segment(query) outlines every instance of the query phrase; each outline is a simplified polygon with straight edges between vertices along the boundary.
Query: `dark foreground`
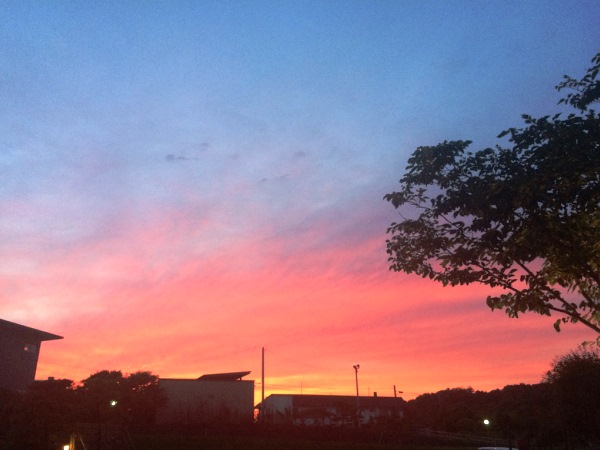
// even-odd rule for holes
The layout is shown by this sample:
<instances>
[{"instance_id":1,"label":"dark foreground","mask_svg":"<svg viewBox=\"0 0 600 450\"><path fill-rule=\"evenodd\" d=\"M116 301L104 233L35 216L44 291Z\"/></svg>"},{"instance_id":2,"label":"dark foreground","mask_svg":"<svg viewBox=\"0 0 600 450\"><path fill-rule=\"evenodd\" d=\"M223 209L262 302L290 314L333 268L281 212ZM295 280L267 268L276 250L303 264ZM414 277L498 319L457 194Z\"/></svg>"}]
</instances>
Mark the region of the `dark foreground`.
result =
<instances>
[{"instance_id":1,"label":"dark foreground","mask_svg":"<svg viewBox=\"0 0 600 450\"><path fill-rule=\"evenodd\" d=\"M136 449L153 450L276 450L280 449L291 450L396 450L473 450L475 447L448 447L401 445L401 443L391 444L340 441L336 442L294 438L289 439L283 438L247 436L239 437L208 437L161 435L140 435L132 437Z\"/></svg>"}]
</instances>

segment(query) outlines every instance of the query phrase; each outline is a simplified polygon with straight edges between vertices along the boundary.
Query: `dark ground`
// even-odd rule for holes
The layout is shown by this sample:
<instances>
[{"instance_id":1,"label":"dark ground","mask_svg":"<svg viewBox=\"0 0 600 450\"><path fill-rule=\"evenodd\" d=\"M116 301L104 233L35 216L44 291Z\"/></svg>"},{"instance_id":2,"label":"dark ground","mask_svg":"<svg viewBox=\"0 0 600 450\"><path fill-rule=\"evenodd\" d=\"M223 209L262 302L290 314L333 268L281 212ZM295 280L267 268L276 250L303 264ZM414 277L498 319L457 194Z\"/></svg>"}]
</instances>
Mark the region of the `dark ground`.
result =
<instances>
[{"instance_id":1,"label":"dark ground","mask_svg":"<svg viewBox=\"0 0 600 450\"><path fill-rule=\"evenodd\" d=\"M390 443L384 444L369 442L327 441L294 438L245 436L237 437L210 437L163 435L138 435L133 437L135 449L154 450L276 450L282 449L289 450L396 450L474 450L474 447L450 447L406 446L399 443L394 444Z\"/></svg>"}]
</instances>

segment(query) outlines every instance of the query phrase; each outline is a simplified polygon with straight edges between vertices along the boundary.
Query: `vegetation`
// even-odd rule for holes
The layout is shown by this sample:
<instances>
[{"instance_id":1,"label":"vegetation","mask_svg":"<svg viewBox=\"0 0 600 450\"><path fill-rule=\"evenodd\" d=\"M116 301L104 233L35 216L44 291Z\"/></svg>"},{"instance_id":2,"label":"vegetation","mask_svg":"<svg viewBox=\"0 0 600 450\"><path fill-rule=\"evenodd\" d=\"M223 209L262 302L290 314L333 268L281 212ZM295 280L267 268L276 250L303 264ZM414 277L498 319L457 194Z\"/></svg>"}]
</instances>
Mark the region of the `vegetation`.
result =
<instances>
[{"instance_id":1,"label":"vegetation","mask_svg":"<svg viewBox=\"0 0 600 450\"><path fill-rule=\"evenodd\" d=\"M475 391L470 388L461 388L449 389L435 393L423 395L408 403L406 412L407 420L411 421L411 428L422 428L466 435L483 436L501 440L505 447L509 440L521 447L525 447L527 443L534 443L539 446L554 442L556 437L546 424L555 423L555 418L548 416L550 401L550 393L545 384L527 385L522 384L507 387L489 392ZM488 425L483 420L489 420Z\"/></svg>"},{"instance_id":2,"label":"vegetation","mask_svg":"<svg viewBox=\"0 0 600 450\"><path fill-rule=\"evenodd\" d=\"M503 309L511 318L528 311L544 315L560 313L554 327L559 331L563 322L579 322L600 334L600 117L590 106L600 99L600 52L592 60L592 66L580 81L568 76L556 88L573 91L559 102L574 108L575 112L564 117L560 114L538 118L524 115L525 128L511 128L501 133L498 138L508 137L509 146L469 151L470 141L454 141L417 148L409 159L398 190L383 197L401 212L402 221L392 223L388 229L387 251L391 270L417 274L451 286L481 282L493 289L486 302L491 309Z\"/></svg>"},{"instance_id":3,"label":"vegetation","mask_svg":"<svg viewBox=\"0 0 600 450\"><path fill-rule=\"evenodd\" d=\"M101 423L117 421L135 425L151 424L154 419L155 410L166 403L167 399L158 384L158 377L149 372L141 371L124 376L121 371L109 371L105 370L96 373L81 382L81 386L75 389L79 399L81 414L80 418L88 422Z\"/></svg>"},{"instance_id":4,"label":"vegetation","mask_svg":"<svg viewBox=\"0 0 600 450\"><path fill-rule=\"evenodd\" d=\"M43 449L54 448L69 441L68 437L81 423L104 424L115 424L123 428L134 426L141 426L152 422L156 409L166 402L166 398L158 385L158 377L148 372L138 372L125 376L119 371L101 371L90 376L77 386L70 380L50 380L34 382L24 394L10 391L0 391L0 449Z\"/></svg>"},{"instance_id":5,"label":"vegetation","mask_svg":"<svg viewBox=\"0 0 600 450\"><path fill-rule=\"evenodd\" d=\"M151 425L153 413L166 400L157 385L157 377L148 372L140 372L126 376L117 371L102 371L92 375L75 387L70 380L51 380L34 383L25 394L5 391L0 394L0 450L61 448L75 429L81 433L82 422L106 427L110 430L128 430L136 448L163 450L227 449L231 448L264 449L285 448L294 450L313 449L389 449L401 446L406 450L422 450L448 444L446 433L452 433L451 445L479 446L483 445L508 446L509 442L520 449L585 448L600 444L600 355L596 347L583 347L556 358L540 384L507 386L490 392L475 391L471 388L455 388L422 395L404 404L404 419L400 422L376 424L359 429L339 427L274 427L255 425L240 426L209 424L205 426L160 428ZM112 399L118 402L111 407Z\"/></svg>"},{"instance_id":6,"label":"vegetation","mask_svg":"<svg viewBox=\"0 0 600 450\"><path fill-rule=\"evenodd\" d=\"M560 423L564 441L571 445L592 442L600 442L600 352L595 348L581 347L553 361L553 369L546 374L545 381L553 387L553 405L555 412L561 419Z\"/></svg>"},{"instance_id":7,"label":"vegetation","mask_svg":"<svg viewBox=\"0 0 600 450\"><path fill-rule=\"evenodd\" d=\"M519 384L488 392L475 391L470 388L449 389L432 394L424 394L408 402L405 413L412 429L425 428L455 433L479 435L487 433L491 436L512 442L522 450L527 447L552 447L583 448L600 445L600 354L596 347L581 347L576 350L555 359L550 370L544 375L542 383L533 385ZM489 419L489 425L484 425L483 419Z\"/></svg>"}]
</instances>

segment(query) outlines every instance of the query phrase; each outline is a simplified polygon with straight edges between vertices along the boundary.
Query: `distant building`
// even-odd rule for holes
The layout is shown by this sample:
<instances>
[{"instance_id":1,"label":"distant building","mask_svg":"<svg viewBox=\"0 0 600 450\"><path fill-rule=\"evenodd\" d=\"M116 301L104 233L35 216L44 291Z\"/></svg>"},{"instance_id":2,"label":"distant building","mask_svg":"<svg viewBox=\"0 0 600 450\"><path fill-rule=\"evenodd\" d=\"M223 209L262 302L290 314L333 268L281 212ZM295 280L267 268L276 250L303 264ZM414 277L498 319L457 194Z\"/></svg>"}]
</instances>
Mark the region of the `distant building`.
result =
<instances>
[{"instance_id":1,"label":"distant building","mask_svg":"<svg viewBox=\"0 0 600 450\"><path fill-rule=\"evenodd\" d=\"M232 423L252 423L254 416L254 380L241 380L251 372L242 372L211 374L204 375L196 379L179 379L159 378L159 385L164 391L168 398L167 405L157 410L156 421L158 425L172 424L185 425L219 424Z\"/></svg>"},{"instance_id":2,"label":"distant building","mask_svg":"<svg viewBox=\"0 0 600 450\"><path fill-rule=\"evenodd\" d=\"M349 426L356 423L357 411L357 396L321 395L306 395L272 394L256 407L259 411L259 420L264 423L304 425L310 426L321 425ZM402 418L402 407L404 400L400 398L390 397L380 397L376 396L370 397L359 396L358 417L361 424L388 422Z\"/></svg>"},{"instance_id":3,"label":"distant building","mask_svg":"<svg viewBox=\"0 0 600 450\"><path fill-rule=\"evenodd\" d=\"M34 381L35 377L40 349L43 341L62 339L63 337L8 321L0 319L0 388L24 391Z\"/></svg>"}]
</instances>

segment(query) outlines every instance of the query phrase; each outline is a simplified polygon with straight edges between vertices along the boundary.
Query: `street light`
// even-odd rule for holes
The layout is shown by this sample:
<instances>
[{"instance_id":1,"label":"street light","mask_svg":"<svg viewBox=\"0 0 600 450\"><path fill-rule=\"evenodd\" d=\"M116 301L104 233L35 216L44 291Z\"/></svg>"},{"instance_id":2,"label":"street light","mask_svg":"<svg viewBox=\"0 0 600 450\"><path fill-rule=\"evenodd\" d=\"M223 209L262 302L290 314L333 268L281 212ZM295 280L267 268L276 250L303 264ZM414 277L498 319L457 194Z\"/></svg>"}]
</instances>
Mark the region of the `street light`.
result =
<instances>
[{"instance_id":1,"label":"street light","mask_svg":"<svg viewBox=\"0 0 600 450\"><path fill-rule=\"evenodd\" d=\"M486 430L486 434L489 438L490 434L490 427L491 421L487 418L483 420L483 423Z\"/></svg>"},{"instance_id":2,"label":"street light","mask_svg":"<svg viewBox=\"0 0 600 450\"><path fill-rule=\"evenodd\" d=\"M357 424L359 421L360 410L359 397L358 376L358 370L360 367L359 363L353 366L353 367L355 371L356 389L356 410Z\"/></svg>"}]
</instances>

